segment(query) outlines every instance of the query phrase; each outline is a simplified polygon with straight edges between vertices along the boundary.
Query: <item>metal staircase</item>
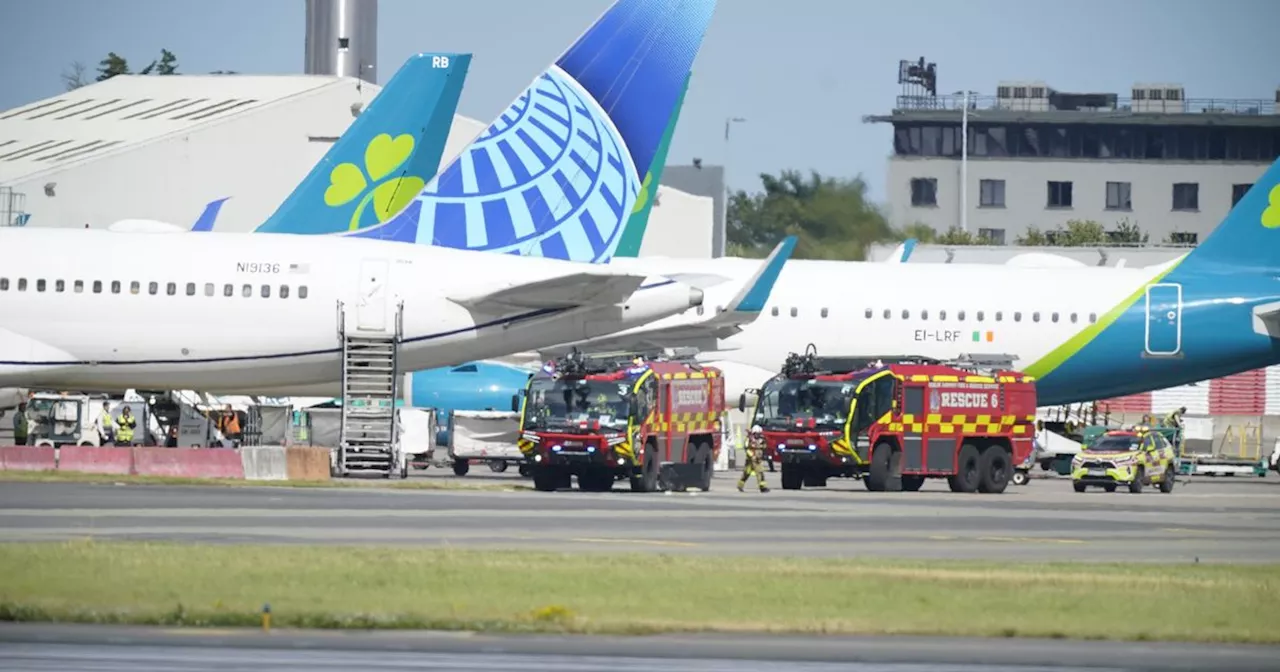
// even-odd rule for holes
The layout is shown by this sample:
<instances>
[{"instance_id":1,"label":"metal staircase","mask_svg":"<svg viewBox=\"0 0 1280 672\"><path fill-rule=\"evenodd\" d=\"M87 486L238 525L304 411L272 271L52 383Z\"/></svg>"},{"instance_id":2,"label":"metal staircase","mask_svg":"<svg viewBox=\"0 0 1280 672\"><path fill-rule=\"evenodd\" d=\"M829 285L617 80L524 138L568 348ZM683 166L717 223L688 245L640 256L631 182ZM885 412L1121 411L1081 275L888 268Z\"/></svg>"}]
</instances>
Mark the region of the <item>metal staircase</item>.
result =
<instances>
[{"instance_id":1,"label":"metal staircase","mask_svg":"<svg viewBox=\"0 0 1280 672\"><path fill-rule=\"evenodd\" d=\"M397 304L393 332L362 332L348 321L343 305L339 301L339 335L342 346L342 395L340 437L336 458L335 475L378 475L389 477L396 472L405 477L407 469L396 448L398 442L395 403L399 378L398 351L403 329L403 304Z\"/></svg>"}]
</instances>

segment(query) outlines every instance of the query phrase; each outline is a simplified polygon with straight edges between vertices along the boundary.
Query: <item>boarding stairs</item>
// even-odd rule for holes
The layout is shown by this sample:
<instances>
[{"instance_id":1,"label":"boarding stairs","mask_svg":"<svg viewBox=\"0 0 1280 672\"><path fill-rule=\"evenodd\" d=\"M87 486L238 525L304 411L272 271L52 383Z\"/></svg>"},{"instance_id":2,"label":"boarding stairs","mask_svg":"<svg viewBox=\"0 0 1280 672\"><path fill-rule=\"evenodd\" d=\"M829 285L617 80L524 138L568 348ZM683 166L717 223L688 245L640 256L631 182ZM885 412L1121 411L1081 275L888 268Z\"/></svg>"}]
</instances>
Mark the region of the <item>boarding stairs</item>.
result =
<instances>
[{"instance_id":1,"label":"boarding stairs","mask_svg":"<svg viewBox=\"0 0 1280 672\"><path fill-rule=\"evenodd\" d=\"M393 474L406 475L407 470L396 448L398 443L395 403L399 378L398 350L403 334L403 303L396 306L393 332L369 332L358 329L353 319L355 311L347 311L339 302L339 334L342 351L342 396L339 445L334 466L334 474L339 476L362 475L378 475L389 478Z\"/></svg>"}]
</instances>

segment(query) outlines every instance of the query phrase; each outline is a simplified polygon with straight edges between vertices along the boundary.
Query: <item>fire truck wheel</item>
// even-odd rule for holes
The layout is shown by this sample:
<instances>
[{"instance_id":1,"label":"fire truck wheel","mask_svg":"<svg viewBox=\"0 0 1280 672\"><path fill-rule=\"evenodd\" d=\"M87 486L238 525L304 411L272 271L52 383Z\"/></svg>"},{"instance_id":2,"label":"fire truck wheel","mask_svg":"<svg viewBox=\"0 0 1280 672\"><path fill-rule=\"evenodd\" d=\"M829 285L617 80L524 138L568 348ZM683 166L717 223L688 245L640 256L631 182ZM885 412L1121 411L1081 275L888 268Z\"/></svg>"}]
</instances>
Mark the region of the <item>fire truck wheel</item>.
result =
<instances>
[{"instance_id":1,"label":"fire truck wheel","mask_svg":"<svg viewBox=\"0 0 1280 672\"><path fill-rule=\"evenodd\" d=\"M957 473L947 478L950 488L954 492L972 493L977 491L979 483L979 453L976 447L970 444L964 444L959 452L957 462Z\"/></svg>"},{"instance_id":2,"label":"fire truck wheel","mask_svg":"<svg viewBox=\"0 0 1280 672\"><path fill-rule=\"evenodd\" d=\"M902 490L901 464L902 453L896 450L892 444L885 442L880 442L874 447L867 478L867 486L869 490L877 492L896 492Z\"/></svg>"},{"instance_id":3,"label":"fire truck wheel","mask_svg":"<svg viewBox=\"0 0 1280 672\"><path fill-rule=\"evenodd\" d=\"M642 467L641 474L630 476L630 483L632 491L639 492L657 492L660 468L656 445L652 443L646 443L642 460Z\"/></svg>"},{"instance_id":4,"label":"fire truck wheel","mask_svg":"<svg viewBox=\"0 0 1280 672\"><path fill-rule=\"evenodd\" d=\"M579 489L590 492L607 492L612 490L614 481L612 473L603 469L589 469L578 477Z\"/></svg>"},{"instance_id":5,"label":"fire truck wheel","mask_svg":"<svg viewBox=\"0 0 1280 672\"><path fill-rule=\"evenodd\" d=\"M713 450L711 445L706 443L701 443L696 449L694 458L698 466L696 486L706 493L710 491L714 473L713 468Z\"/></svg>"},{"instance_id":6,"label":"fire truck wheel","mask_svg":"<svg viewBox=\"0 0 1280 672\"><path fill-rule=\"evenodd\" d=\"M783 490L800 490L804 479L804 473L802 467L795 465L785 463L781 465L781 481Z\"/></svg>"},{"instance_id":7,"label":"fire truck wheel","mask_svg":"<svg viewBox=\"0 0 1280 672\"><path fill-rule=\"evenodd\" d=\"M532 476L535 489L539 491L554 491L558 489L561 483L561 479L560 475L556 469L549 467L541 466L543 467L536 466L532 468Z\"/></svg>"},{"instance_id":8,"label":"fire truck wheel","mask_svg":"<svg viewBox=\"0 0 1280 672\"><path fill-rule=\"evenodd\" d=\"M926 480L924 476L908 475L901 476L902 487L903 491L911 492L915 492L920 490Z\"/></svg>"},{"instance_id":9,"label":"fire truck wheel","mask_svg":"<svg viewBox=\"0 0 1280 672\"><path fill-rule=\"evenodd\" d=\"M458 476L463 476L467 474L469 470L469 462L465 459L454 460L452 466L453 472Z\"/></svg>"},{"instance_id":10,"label":"fire truck wheel","mask_svg":"<svg viewBox=\"0 0 1280 672\"><path fill-rule=\"evenodd\" d=\"M980 465L979 492L990 494L999 494L1005 491L1010 480L1011 476L1009 452L999 445L988 445L981 455Z\"/></svg>"}]
</instances>

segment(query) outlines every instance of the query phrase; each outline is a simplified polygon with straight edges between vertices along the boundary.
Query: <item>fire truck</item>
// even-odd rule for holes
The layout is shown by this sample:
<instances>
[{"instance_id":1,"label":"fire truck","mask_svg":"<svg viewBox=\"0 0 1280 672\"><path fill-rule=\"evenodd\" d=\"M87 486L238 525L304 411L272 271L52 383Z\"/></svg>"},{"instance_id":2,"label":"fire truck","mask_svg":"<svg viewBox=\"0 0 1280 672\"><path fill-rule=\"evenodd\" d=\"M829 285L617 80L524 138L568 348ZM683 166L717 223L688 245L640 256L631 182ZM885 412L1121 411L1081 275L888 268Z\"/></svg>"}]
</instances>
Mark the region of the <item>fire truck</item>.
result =
<instances>
[{"instance_id":1,"label":"fire truck","mask_svg":"<svg viewBox=\"0 0 1280 672\"><path fill-rule=\"evenodd\" d=\"M830 477L860 478L869 491L918 491L927 478L946 478L952 492L1003 493L1016 467L1025 461L1032 452L1037 394L1032 377L970 357L948 362L921 357L819 358L812 344L803 355L790 353L782 370L762 387L753 417L750 441L781 466L782 488L824 487ZM1012 363L1011 356L995 356L993 361ZM746 394L739 401L739 409L746 412Z\"/></svg>"},{"instance_id":2,"label":"fire truck","mask_svg":"<svg viewBox=\"0 0 1280 672\"><path fill-rule=\"evenodd\" d=\"M512 396L512 409L520 414L520 432L517 444L528 463L536 490L549 491L570 487L571 477L576 475L581 491L610 491L616 480L629 479L632 491L685 490L690 487L710 491L714 463L720 451L720 429L725 410L724 379L719 369L701 366L691 358L667 357L660 353L620 353L588 356L576 351L551 361L531 377L523 393Z\"/></svg>"}]
</instances>

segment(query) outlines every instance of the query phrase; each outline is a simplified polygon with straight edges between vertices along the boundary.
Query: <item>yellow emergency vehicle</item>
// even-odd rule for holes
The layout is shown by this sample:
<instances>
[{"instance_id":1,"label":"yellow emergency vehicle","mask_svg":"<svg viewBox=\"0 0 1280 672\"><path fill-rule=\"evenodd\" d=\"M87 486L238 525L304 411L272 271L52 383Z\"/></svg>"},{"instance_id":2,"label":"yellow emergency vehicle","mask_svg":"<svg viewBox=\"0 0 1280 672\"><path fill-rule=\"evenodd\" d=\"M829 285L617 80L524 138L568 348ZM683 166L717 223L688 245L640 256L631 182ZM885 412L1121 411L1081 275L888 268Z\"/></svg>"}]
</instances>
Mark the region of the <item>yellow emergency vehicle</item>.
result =
<instances>
[{"instance_id":1,"label":"yellow emergency vehicle","mask_svg":"<svg viewBox=\"0 0 1280 672\"><path fill-rule=\"evenodd\" d=\"M1129 429L1108 431L1098 437L1072 460L1071 473L1075 492L1084 492L1090 486L1101 487L1107 492L1114 492L1118 486L1126 485L1131 493L1141 493L1145 485L1157 485L1162 493L1171 493L1176 480L1177 460L1175 448L1163 435L1144 426Z\"/></svg>"}]
</instances>

